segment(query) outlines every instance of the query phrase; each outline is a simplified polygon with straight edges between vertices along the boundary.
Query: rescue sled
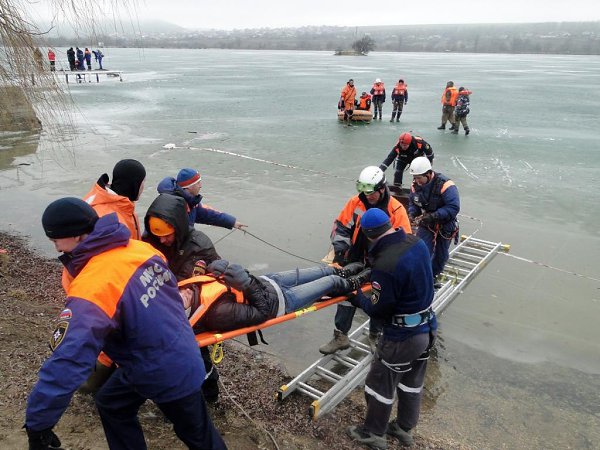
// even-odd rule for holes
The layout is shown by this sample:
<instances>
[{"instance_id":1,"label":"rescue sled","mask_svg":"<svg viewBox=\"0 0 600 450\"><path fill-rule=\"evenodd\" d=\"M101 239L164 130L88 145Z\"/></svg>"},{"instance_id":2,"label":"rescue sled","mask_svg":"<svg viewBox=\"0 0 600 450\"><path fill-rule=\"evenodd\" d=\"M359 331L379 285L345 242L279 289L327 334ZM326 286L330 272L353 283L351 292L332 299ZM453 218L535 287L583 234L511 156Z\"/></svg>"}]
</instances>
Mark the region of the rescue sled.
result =
<instances>
[{"instance_id":1,"label":"rescue sled","mask_svg":"<svg viewBox=\"0 0 600 450\"><path fill-rule=\"evenodd\" d=\"M373 118L373 113L369 110L354 110L351 120L355 122L371 122ZM338 113L338 120L343 121L344 119L344 110L339 110Z\"/></svg>"},{"instance_id":2,"label":"rescue sled","mask_svg":"<svg viewBox=\"0 0 600 450\"><path fill-rule=\"evenodd\" d=\"M326 297L305 308L268 320L260 324L229 331L225 332L211 331L207 331L196 333L196 340L199 347L203 347L223 342L223 341L244 335L248 335L260 330L291 320L341 302L347 300L348 296L345 295L331 298ZM193 328L200 317L202 307L199 307L192 315L189 320ZM178 284L180 288L194 284L198 277L192 277L192 278L180 281ZM361 288L363 292L369 292L371 288L369 283Z\"/></svg>"}]
</instances>

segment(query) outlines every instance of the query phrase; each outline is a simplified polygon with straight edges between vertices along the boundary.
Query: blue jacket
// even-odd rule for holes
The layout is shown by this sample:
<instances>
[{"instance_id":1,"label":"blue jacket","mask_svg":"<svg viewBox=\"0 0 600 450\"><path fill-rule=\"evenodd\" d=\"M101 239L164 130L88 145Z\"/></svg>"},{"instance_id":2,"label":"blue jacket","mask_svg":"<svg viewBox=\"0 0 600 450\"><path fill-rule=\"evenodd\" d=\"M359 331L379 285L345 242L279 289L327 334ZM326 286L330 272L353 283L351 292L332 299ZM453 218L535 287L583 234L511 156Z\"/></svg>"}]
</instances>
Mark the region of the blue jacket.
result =
<instances>
[{"instance_id":1,"label":"blue jacket","mask_svg":"<svg viewBox=\"0 0 600 450\"><path fill-rule=\"evenodd\" d=\"M422 240L411 234L408 235L400 228L396 232L383 236L369 249L369 259L372 269L371 280L372 290L371 297L366 297L360 290L358 297L361 307L367 315L382 320L384 324L383 335L385 339L395 341L403 341L416 334L427 333L438 328L435 314L428 323L414 327L400 327L392 323L393 316L400 314L412 314L425 310L431 305L434 295L433 279L430 254L428 249Z\"/></svg>"},{"instance_id":2,"label":"blue jacket","mask_svg":"<svg viewBox=\"0 0 600 450\"><path fill-rule=\"evenodd\" d=\"M170 177L166 177L158 184L157 191L160 193L165 193L182 197L186 200L189 210L188 214L189 218L189 222L192 226L196 223L212 225L230 229L232 229L236 221L235 217L229 214L205 207L201 205L202 195L193 196L179 186L174 178Z\"/></svg>"},{"instance_id":3,"label":"blue jacket","mask_svg":"<svg viewBox=\"0 0 600 450\"><path fill-rule=\"evenodd\" d=\"M62 260L69 273L75 277L69 287L64 309L60 314L50 344L53 353L40 369L38 381L28 399L25 425L36 432L51 427L57 423L69 403L73 393L88 377L101 349L115 362L140 395L159 403L177 400L200 390L205 373L193 332L186 318L174 275L169 271L163 256L147 243L129 239L130 234L113 213L99 219L90 235Z\"/></svg>"},{"instance_id":4,"label":"blue jacket","mask_svg":"<svg viewBox=\"0 0 600 450\"><path fill-rule=\"evenodd\" d=\"M434 213L435 222L440 224L442 230L445 234L454 232L456 225L456 219L460 209L460 202L458 190L453 181L449 179L441 173L434 173L433 179L428 183L421 187L417 183L413 182L409 199L408 215L412 217L417 217L424 213Z\"/></svg>"}]
</instances>

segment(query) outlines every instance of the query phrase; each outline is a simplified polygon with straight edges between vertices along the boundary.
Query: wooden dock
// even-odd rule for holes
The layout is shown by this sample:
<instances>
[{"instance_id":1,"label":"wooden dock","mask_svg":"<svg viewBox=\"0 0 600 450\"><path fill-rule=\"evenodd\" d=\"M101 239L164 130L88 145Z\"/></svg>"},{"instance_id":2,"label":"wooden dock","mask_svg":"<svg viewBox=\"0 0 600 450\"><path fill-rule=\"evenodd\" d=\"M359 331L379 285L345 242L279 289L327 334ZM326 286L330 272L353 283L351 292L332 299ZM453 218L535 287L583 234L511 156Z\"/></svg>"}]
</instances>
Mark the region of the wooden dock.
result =
<instances>
[{"instance_id":1,"label":"wooden dock","mask_svg":"<svg viewBox=\"0 0 600 450\"><path fill-rule=\"evenodd\" d=\"M88 70L84 71L83 70L79 71L63 71L67 84L69 84L69 77L74 78L76 83L92 82L94 77L97 83L100 81L100 75L104 75L108 78L109 77L119 78L119 81L123 81L122 76L122 71L108 70Z\"/></svg>"}]
</instances>

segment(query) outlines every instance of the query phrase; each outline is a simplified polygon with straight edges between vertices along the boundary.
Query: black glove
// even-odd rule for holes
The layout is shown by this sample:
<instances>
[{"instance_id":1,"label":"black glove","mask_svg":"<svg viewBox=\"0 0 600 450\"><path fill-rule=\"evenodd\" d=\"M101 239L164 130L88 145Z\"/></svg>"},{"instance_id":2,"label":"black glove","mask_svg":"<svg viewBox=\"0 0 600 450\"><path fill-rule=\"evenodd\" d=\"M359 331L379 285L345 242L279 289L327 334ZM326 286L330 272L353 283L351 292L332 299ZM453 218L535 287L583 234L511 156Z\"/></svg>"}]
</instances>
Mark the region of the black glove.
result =
<instances>
[{"instance_id":1,"label":"black glove","mask_svg":"<svg viewBox=\"0 0 600 450\"><path fill-rule=\"evenodd\" d=\"M216 260L209 264L207 268L209 272L213 274L214 276L218 277L224 274L226 270L229 265L229 262L225 260L221 259L217 260Z\"/></svg>"},{"instance_id":2,"label":"black glove","mask_svg":"<svg viewBox=\"0 0 600 450\"><path fill-rule=\"evenodd\" d=\"M52 427L41 431L34 431L26 427L25 427L27 432L29 444L29 450L38 450L57 449L61 447L61 443L59 437L52 431Z\"/></svg>"},{"instance_id":3,"label":"black glove","mask_svg":"<svg viewBox=\"0 0 600 450\"><path fill-rule=\"evenodd\" d=\"M383 171L384 173L387 168L387 166L383 164L380 164L379 167L379 169Z\"/></svg>"},{"instance_id":4,"label":"black glove","mask_svg":"<svg viewBox=\"0 0 600 450\"><path fill-rule=\"evenodd\" d=\"M239 290L243 290L250 286L251 280L249 274L241 265L237 264L231 264L226 270L224 274L224 279L226 283L235 289Z\"/></svg>"},{"instance_id":5,"label":"black glove","mask_svg":"<svg viewBox=\"0 0 600 450\"><path fill-rule=\"evenodd\" d=\"M425 213L421 218L420 223L421 225L426 226L433 226L436 222L437 218L435 214L436 213Z\"/></svg>"},{"instance_id":6,"label":"black glove","mask_svg":"<svg viewBox=\"0 0 600 450\"><path fill-rule=\"evenodd\" d=\"M334 263L341 265L345 265L345 252L343 251L339 251L341 252L335 252L333 262Z\"/></svg>"}]
</instances>

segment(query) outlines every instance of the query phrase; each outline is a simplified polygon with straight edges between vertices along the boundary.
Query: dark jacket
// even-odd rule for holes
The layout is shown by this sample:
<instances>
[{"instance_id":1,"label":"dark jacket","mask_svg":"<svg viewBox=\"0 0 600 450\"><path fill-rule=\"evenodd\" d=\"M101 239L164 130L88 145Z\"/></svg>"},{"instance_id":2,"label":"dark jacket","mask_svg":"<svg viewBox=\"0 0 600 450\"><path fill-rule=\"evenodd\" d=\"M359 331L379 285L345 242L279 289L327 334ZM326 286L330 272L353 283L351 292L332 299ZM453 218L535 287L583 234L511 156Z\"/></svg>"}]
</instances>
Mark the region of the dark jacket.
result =
<instances>
[{"instance_id":1,"label":"dark jacket","mask_svg":"<svg viewBox=\"0 0 600 450\"><path fill-rule=\"evenodd\" d=\"M179 280L191 277L196 261L203 260L208 264L220 258L210 238L202 232L194 229L188 222L185 200L183 198L167 194L161 194L151 204L144 219L145 230L143 240L149 243L164 254L168 261L171 270ZM175 242L170 248L160 243L160 238L151 233L149 226L150 215L159 218L175 227Z\"/></svg>"},{"instance_id":2,"label":"dark jacket","mask_svg":"<svg viewBox=\"0 0 600 450\"><path fill-rule=\"evenodd\" d=\"M175 195L184 198L188 206L188 216L190 225L197 223L217 226L225 228L232 229L236 222L236 218L229 214L213 209L204 207L201 203L202 195L193 196L179 186L174 178L170 177L165 177L159 184L157 189L160 194L165 193Z\"/></svg>"},{"instance_id":3,"label":"dark jacket","mask_svg":"<svg viewBox=\"0 0 600 450\"><path fill-rule=\"evenodd\" d=\"M391 165L396 158L403 163L404 167L410 164L415 158L424 156L428 158L430 162L433 162L434 154L431 146L425 140L418 136L412 136L411 142L406 150L404 150L400 147L399 142L395 145L379 167L384 171Z\"/></svg>"},{"instance_id":4,"label":"dark jacket","mask_svg":"<svg viewBox=\"0 0 600 450\"><path fill-rule=\"evenodd\" d=\"M215 301L202 318L199 324L201 330L228 331L259 324L265 321L281 315L280 308L280 299L273 285L264 278L250 275L251 283L243 292L245 303L237 303L234 294L228 293L222 294L219 299Z\"/></svg>"},{"instance_id":5,"label":"dark jacket","mask_svg":"<svg viewBox=\"0 0 600 450\"><path fill-rule=\"evenodd\" d=\"M456 219L460 209L460 202L458 190L454 183L441 173L434 173L432 180L423 186L421 186L413 182L409 199L409 216L416 217L424 213L433 213L436 224L441 224L441 230L447 235L451 234L456 228Z\"/></svg>"},{"instance_id":6,"label":"dark jacket","mask_svg":"<svg viewBox=\"0 0 600 450\"><path fill-rule=\"evenodd\" d=\"M67 407L74 392L88 377L101 349L115 362L139 395L159 403L177 400L200 390L205 371L193 333L185 314L174 276L169 270L163 256L148 244L132 239L126 227L118 222L116 214L109 214L98 219L93 231L69 254L60 257L67 270L74 278L68 289L65 308L57 319L56 329L50 340L53 353L40 369L39 378L28 399L26 417L27 428L38 431L53 427Z\"/></svg>"},{"instance_id":7,"label":"dark jacket","mask_svg":"<svg viewBox=\"0 0 600 450\"><path fill-rule=\"evenodd\" d=\"M470 111L470 101L469 94L465 94L459 93L459 95L455 109L455 116L459 117L463 117L468 115Z\"/></svg>"},{"instance_id":8,"label":"dark jacket","mask_svg":"<svg viewBox=\"0 0 600 450\"><path fill-rule=\"evenodd\" d=\"M372 269L371 280L372 290L371 297L366 297L359 289L358 294L359 305L369 316L382 320L384 324L383 333L384 338L393 341L403 341L417 334L430 332L437 328L437 322L434 314L429 322L413 327L403 327L393 324L393 316L401 314L412 314L426 310L431 305L434 296L433 277L429 250L422 240L411 234L407 234L400 228L395 232L382 237L369 250L369 259Z\"/></svg>"}]
</instances>

